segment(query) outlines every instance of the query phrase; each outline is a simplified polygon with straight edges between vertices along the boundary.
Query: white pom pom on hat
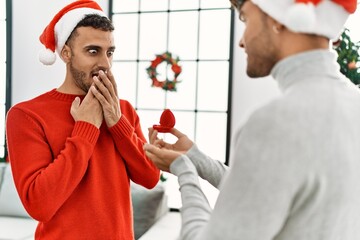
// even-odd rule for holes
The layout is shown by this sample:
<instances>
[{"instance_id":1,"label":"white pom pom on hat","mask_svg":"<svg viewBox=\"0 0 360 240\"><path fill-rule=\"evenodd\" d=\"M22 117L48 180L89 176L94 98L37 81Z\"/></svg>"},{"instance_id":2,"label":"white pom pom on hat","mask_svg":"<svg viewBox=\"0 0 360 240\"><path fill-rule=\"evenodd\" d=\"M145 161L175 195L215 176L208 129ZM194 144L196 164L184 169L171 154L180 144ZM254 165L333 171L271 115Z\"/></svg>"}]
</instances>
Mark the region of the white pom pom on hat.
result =
<instances>
[{"instance_id":1,"label":"white pom pom on hat","mask_svg":"<svg viewBox=\"0 0 360 240\"><path fill-rule=\"evenodd\" d=\"M48 49L41 49L39 53L39 58L40 62L41 62L45 65L51 65L55 63L56 59L56 55L52 50Z\"/></svg>"},{"instance_id":2,"label":"white pom pom on hat","mask_svg":"<svg viewBox=\"0 0 360 240\"><path fill-rule=\"evenodd\" d=\"M301 2L297 2L297 4L292 5L288 10L286 13L285 17L285 21L287 22L289 28L291 29L295 29L298 31L302 32L306 32L311 31L314 27L316 23L316 19L315 6L313 2L306 2L308 3Z\"/></svg>"},{"instance_id":3,"label":"white pom pom on hat","mask_svg":"<svg viewBox=\"0 0 360 240\"><path fill-rule=\"evenodd\" d=\"M342 30L347 19L350 14L355 12L357 5L357 0L275 0L271 1L267 0L252 0L259 8L277 21L285 26L290 30L294 32L314 34L326 37L330 39L337 39Z\"/></svg>"},{"instance_id":4,"label":"white pom pom on hat","mask_svg":"<svg viewBox=\"0 0 360 240\"><path fill-rule=\"evenodd\" d=\"M45 49L41 50L39 53L39 61L46 65L51 65L55 63L56 59L55 49L59 54L66 41L78 23L88 14L97 14L101 16L106 16L102 9L96 2L87 0L78 0L66 6L57 13L51 21L46 27L42 33L39 38L40 42L44 45Z\"/></svg>"}]
</instances>

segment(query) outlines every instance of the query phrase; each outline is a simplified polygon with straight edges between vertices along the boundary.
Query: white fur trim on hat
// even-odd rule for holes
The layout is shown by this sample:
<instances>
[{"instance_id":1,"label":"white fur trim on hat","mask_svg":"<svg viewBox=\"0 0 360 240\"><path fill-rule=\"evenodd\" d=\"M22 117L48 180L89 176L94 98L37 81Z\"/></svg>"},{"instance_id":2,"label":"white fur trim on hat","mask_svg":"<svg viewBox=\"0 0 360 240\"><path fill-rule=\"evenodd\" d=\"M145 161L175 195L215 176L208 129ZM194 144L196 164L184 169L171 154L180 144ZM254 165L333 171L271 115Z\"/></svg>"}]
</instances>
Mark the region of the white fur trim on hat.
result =
<instances>
[{"instance_id":1,"label":"white fur trim on hat","mask_svg":"<svg viewBox=\"0 0 360 240\"><path fill-rule=\"evenodd\" d=\"M311 32L313 29L316 23L317 18L316 20L315 6L311 3L299 3L291 6L286 13L285 17L285 21L288 25L287 26L291 29L295 29L300 32Z\"/></svg>"},{"instance_id":2,"label":"white fur trim on hat","mask_svg":"<svg viewBox=\"0 0 360 240\"><path fill-rule=\"evenodd\" d=\"M55 52L60 53L65 43L76 26L86 15L93 14L98 14L96 15L107 17L100 7L96 1L90 0L77 0L67 5L59 11L45 28L39 38L40 42L44 45L44 49L39 52L39 60L46 65L50 65L54 63L56 59L56 55Z\"/></svg>"},{"instance_id":3,"label":"white fur trim on hat","mask_svg":"<svg viewBox=\"0 0 360 240\"><path fill-rule=\"evenodd\" d=\"M86 15L93 14L99 14L97 15L108 17L101 11L96 9L88 8L79 8L70 11L63 15L63 17L59 20L55 26L54 31L55 31L56 49L57 52L60 56L60 53L70 35L76 26L81 20L85 18Z\"/></svg>"},{"instance_id":4,"label":"white fur trim on hat","mask_svg":"<svg viewBox=\"0 0 360 240\"><path fill-rule=\"evenodd\" d=\"M327 37L332 40L338 38L343 29L344 25L350 14L345 8L331 0L323 0L315 6L312 4L295 3L295 0L250 0L263 11L290 30L294 32L313 34Z\"/></svg>"}]
</instances>

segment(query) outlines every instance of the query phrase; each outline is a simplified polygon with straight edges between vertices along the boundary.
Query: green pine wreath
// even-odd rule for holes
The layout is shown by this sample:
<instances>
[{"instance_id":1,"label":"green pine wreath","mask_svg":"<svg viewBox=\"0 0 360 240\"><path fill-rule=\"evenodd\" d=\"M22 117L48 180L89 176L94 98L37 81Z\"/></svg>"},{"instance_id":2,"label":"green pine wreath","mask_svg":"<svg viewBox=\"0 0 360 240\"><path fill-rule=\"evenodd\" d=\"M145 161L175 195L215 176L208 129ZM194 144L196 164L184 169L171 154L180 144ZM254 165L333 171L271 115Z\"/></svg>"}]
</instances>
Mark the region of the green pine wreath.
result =
<instances>
[{"instance_id":1,"label":"green pine wreath","mask_svg":"<svg viewBox=\"0 0 360 240\"><path fill-rule=\"evenodd\" d=\"M152 87L157 87L161 88L166 91L176 91L176 84L180 82L177 78L181 74L182 70L182 67L177 63L181 60L177 57L178 58L173 58L171 53L167 51L167 52L164 53L160 55L156 55L156 59L152 60L150 66L146 69L148 76L152 81ZM171 69L174 75L173 79L171 80L166 78L165 80L160 80L157 78L158 74L157 70L157 66L163 62L167 62L166 63L171 65Z\"/></svg>"}]
</instances>

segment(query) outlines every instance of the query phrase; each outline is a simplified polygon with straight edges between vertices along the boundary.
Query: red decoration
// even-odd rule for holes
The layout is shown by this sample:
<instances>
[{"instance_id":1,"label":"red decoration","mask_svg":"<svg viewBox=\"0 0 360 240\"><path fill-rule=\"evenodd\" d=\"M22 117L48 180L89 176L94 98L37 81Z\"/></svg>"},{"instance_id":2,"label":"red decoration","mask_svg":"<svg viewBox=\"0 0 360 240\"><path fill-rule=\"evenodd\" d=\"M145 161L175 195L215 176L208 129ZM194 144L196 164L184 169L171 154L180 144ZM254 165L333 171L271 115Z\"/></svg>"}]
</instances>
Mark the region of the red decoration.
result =
<instances>
[{"instance_id":1,"label":"red decoration","mask_svg":"<svg viewBox=\"0 0 360 240\"><path fill-rule=\"evenodd\" d=\"M358 68L357 67L356 62L354 61L350 61L352 62L348 63L348 67L350 70Z\"/></svg>"},{"instance_id":2,"label":"red decoration","mask_svg":"<svg viewBox=\"0 0 360 240\"><path fill-rule=\"evenodd\" d=\"M178 65L179 60L178 56L176 59L173 58L171 53L170 52L166 52L160 55L156 55L156 57L152 62L151 60L151 65L146 69L149 77L152 81L152 86L155 87L159 87L165 90L166 91L176 91L176 83L178 83L177 77L179 76L182 71L182 67ZM165 61L168 65L169 63L171 66L171 70L173 71L174 75L174 79L172 80L167 79L161 81L157 79L157 77L158 73L156 67L160 64Z\"/></svg>"},{"instance_id":3,"label":"red decoration","mask_svg":"<svg viewBox=\"0 0 360 240\"><path fill-rule=\"evenodd\" d=\"M174 114L169 109L165 109L162 114L160 118L160 125L153 125L153 128L159 132L163 133L170 132L171 129L175 126L175 122L176 122Z\"/></svg>"}]
</instances>

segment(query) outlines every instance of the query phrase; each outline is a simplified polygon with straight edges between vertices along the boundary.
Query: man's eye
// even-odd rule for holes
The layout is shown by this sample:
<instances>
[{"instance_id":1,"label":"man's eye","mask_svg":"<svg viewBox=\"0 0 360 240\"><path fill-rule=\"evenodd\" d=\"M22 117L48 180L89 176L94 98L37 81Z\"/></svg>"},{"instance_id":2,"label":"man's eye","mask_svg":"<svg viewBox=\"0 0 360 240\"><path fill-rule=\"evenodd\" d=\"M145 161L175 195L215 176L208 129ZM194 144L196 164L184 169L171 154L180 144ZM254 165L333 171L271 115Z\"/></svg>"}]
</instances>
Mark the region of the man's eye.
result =
<instances>
[{"instance_id":1,"label":"man's eye","mask_svg":"<svg viewBox=\"0 0 360 240\"><path fill-rule=\"evenodd\" d=\"M94 49L90 49L89 52L91 54L96 54L97 52L98 51Z\"/></svg>"},{"instance_id":2,"label":"man's eye","mask_svg":"<svg viewBox=\"0 0 360 240\"><path fill-rule=\"evenodd\" d=\"M108 51L108 56L113 56L114 52L115 51Z\"/></svg>"},{"instance_id":3,"label":"man's eye","mask_svg":"<svg viewBox=\"0 0 360 240\"><path fill-rule=\"evenodd\" d=\"M242 15L240 15L239 18L240 21L245 22L246 22L246 20L244 16Z\"/></svg>"},{"instance_id":4,"label":"man's eye","mask_svg":"<svg viewBox=\"0 0 360 240\"><path fill-rule=\"evenodd\" d=\"M246 20L246 19L245 15L243 11L240 11L239 14L239 20L243 22L247 21Z\"/></svg>"}]
</instances>

